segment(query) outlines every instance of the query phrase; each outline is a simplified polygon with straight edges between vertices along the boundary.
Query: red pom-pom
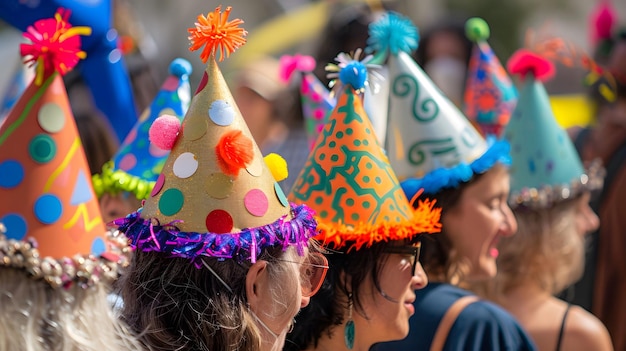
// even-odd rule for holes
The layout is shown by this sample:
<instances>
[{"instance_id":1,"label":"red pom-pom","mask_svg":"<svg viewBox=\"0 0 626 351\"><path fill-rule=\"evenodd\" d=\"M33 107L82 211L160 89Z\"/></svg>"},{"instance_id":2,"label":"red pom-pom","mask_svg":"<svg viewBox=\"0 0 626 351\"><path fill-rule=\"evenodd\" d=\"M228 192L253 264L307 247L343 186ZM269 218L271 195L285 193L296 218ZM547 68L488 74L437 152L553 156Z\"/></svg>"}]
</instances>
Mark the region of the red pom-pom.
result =
<instances>
[{"instance_id":1,"label":"red pom-pom","mask_svg":"<svg viewBox=\"0 0 626 351\"><path fill-rule=\"evenodd\" d=\"M283 82L289 82L291 78L295 72L312 72L315 68L316 64L315 60L312 56L295 54L295 56L283 55L280 59L279 76Z\"/></svg>"},{"instance_id":2,"label":"red pom-pom","mask_svg":"<svg viewBox=\"0 0 626 351\"><path fill-rule=\"evenodd\" d=\"M507 63L507 68L511 74L515 74L524 79L529 73L533 75L535 79L544 82L554 76L555 72L555 67L552 62L541 56L528 50L520 49L514 53Z\"/></svg>"},{"instance_id":3,"label":"red pom-pom","mask_svg":"<svg viewBox=\"0 0 626 351\"><path fill-rule=\"evenodd\" d=\"M597 46L597 42L601 40L606 40L611 38L614 25L617 23L617 16L611 2L606 0L604 1L599 1L595 9L590 16L591 23L590 27L592 44Z\"/></svg>"},{"instance_id":4,"label":"red pom-pom","mask_svg":"<svg viewBox=\"0 0 626 351\"><path fill-rule=\"evenodd\" d=\"M181 123L177 117L165 114L156 119L151 126L149 130L149 141L162 150L170 150L173 148L181 129Z\"/></svg>"},{"instance_id":5,"label":"red pom-pom","mask_svg":"<svg viewBox=\"0 0 626 351\"><path fill-rule=\"evenodd\" d=\"M220 139L215 149L218 163L223 173L232 176L237 176L240 169L245 168L253 159L253 144L251 139L246 136L239 130L232 130L225 133Z\"/></svg>"}]
</instances>

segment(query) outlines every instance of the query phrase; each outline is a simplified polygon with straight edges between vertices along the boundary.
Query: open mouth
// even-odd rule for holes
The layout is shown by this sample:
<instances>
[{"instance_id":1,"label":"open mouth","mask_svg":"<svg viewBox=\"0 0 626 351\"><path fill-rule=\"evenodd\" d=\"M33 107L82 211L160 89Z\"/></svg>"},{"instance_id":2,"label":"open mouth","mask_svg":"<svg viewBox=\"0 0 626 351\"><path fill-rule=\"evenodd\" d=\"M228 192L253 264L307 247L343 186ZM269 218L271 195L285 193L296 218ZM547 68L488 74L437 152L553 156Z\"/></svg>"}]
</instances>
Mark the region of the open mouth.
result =
<instances>
[{"instance_id":1,"label":"open mouth","mask_svg":"<svg viewBox=\"0 0 626 351\"><path fill-rule=\"evenodd\" d=\"M415 308L413 304L413 302L416 300L414 299L410 300L405 301L404 305L405 307L409 312L411 316L415 313Z\"/></svg>"},{"instance_id":2,"label":"open mouth","mask_svg":"<svg viewBox=\"0 0 626 351\"><path fill-rule=\"evenodd\" d=\"M498 246L499 238L497 235L492 241L489 247L488 252L489 256L495 259L496 258L499 256L499 251L497 247Z\"/></svg>"}]
</instances>

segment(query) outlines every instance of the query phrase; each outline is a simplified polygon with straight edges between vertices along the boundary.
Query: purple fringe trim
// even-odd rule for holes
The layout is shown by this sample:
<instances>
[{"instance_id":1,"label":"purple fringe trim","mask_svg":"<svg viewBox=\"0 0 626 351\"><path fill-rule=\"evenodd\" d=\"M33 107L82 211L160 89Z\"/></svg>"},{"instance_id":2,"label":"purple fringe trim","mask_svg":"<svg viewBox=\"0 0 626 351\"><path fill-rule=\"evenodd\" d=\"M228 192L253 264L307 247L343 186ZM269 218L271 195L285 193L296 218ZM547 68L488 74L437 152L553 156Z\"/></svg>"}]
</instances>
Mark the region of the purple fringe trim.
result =
<instances>
[{"instance_id":1,"label":"purple fringe trim","mask_svg":"<svg viewBox=\"0 0 626 351\"><path fill-rule=\"evenodd\" d=\"M149 220L140 217L141 210L130 214L125 218L118 219L113 222L130 239L132 248L148 252L152 251L166 253L172 256L190 259L197 266L201 265L197 258L203 256L224 259L234 258L240 261L250 260L253 264L262 250L269 247L280 246L284 251L290 246L295 246L299 254L303 255L309 239L317 234L317 223L313 216L313 211L305 205L296 205L292 203L291 208L294 218L288 221L285 215L272 223L261 227L247 228L237 233L213 233L181 232L175 224L181 221L175 221L162 225L155 219Z\"/></svg>"}]
</instances>

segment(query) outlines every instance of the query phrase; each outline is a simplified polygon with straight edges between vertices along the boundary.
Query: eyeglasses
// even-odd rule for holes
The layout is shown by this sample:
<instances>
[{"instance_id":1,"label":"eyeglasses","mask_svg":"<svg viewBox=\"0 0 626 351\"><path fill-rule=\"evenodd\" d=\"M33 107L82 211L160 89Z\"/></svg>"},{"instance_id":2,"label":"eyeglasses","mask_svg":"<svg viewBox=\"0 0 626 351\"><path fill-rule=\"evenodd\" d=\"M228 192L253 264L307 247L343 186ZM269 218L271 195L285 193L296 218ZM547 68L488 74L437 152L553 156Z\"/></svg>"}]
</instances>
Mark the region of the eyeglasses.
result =
<instances>
[{"instance_id":1,"label":"eyeglasses","mask_svg":"<svg viewBox=\"0 0 626 351\"><path fill-rule=\"evenodd\" d=\"M315 252L313 253L310 252L303 262L290 261L286 260L280 260L278 261L289 262L300 264L300 282L303 297L309 297L315 295L320 289L329 268L327 259L323 254ZM202 263L220 282L231 294L233 291L231 287L203 260L201 260Z\"/></svg>"},{"instance_id":2,"label":"eyeglasses","mask_svg":"<svg viewBox=\"0 0 626 351\"><path fill-rule=\"evenodd\" d=\"M323 254L315 252L310 252L302 263L293 261L279 260L279 261L296 263L301 264L300 269L300 282L303 297L310 297L314 295L318 292L322 285L329 268L327 259Z\"/></svg>"},{"instance_id":3,"label":"eyeglasses","mask_svg":"<svg viewBox=\"0 0 626 351\"><path fill-rule=\"evenodd\" d=\"M384 249L383 252L389 254L393 254L412 255L412 274L415 274L416 269L420 254L421 248L421 242L418 242L413 245L395 246L389 246Z\"/></svg>"}]
</instances>

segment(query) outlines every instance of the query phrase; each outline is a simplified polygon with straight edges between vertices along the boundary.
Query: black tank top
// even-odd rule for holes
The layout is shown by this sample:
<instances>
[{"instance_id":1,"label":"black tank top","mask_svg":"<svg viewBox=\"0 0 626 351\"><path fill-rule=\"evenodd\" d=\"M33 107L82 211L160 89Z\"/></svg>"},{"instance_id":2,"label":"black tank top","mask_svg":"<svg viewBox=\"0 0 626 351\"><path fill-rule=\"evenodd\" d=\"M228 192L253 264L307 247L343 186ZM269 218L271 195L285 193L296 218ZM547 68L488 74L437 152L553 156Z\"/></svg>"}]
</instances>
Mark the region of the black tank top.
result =
<instances>
[{"instance_id":1,"label":"black tank top","mask_svg":"<svg viewBox=\"0 0 626 351\"><path fill-rule=\"evenodd\" d=\"M565 313L564 313L560 329L557 341L556 350L556 351L560 351L561 345L562 340L564 332L566 319L569 311L571 307L571 304L568 303Z\"/></svg>"}]
</instances>

